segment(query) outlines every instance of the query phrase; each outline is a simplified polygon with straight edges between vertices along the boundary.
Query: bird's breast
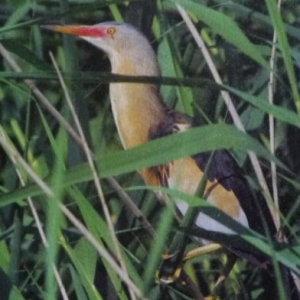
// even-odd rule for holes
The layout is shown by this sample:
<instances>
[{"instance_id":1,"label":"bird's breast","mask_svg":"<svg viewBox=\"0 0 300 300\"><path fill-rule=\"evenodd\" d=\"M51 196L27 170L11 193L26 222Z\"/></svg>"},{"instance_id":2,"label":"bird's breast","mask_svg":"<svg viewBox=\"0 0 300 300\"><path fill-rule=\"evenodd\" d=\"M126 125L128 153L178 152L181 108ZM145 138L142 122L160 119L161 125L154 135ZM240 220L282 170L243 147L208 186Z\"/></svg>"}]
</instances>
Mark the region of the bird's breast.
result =
<instances>
[{"instance_id":1,"label":"bird's breast","mask_svg":"<svg viewBox=\"0 0 300 300\"><path fill-rule=\"evenodd\" d=\"M126 149L137 146L146 142L149 140L149 131L151 127L154 127L161 122L164 117L164 109L161 103L156 90L153 86L149 85L121 83L110 84L110 95L113 114L120 138L124 148Z\"/></svg>"}]
</instances>

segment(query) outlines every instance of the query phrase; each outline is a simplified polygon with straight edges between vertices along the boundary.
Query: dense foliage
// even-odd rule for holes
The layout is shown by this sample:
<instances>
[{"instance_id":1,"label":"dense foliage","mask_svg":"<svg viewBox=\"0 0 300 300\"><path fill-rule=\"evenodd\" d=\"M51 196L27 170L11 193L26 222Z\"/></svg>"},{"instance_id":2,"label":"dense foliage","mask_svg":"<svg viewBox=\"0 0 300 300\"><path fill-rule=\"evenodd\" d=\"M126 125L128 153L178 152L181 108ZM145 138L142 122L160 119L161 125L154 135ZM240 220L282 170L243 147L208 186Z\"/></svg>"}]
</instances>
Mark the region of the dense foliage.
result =
<instances>
[{"instance_id":1,"label":"dense foliage","mask_svg":"<svg viewBox=\"0 0 300 300\"><path fill-rule=\"evenodd\" d=\"M71 1L5 0L0 3L0 171L0 299L138 299L142 296L148 299L193 299L200 290L205 296L211 291L226 259L225 255L203 255L186 262L184 269L188 285L182 284L181 279L169 285L159 285L155 279L156 271L161 263L161 256L166 250L174 253L194 249L198 244L191 239L180 240L182 229L174 216L172 201L166 206L157 201L154 188L145 187L136 170L142 167L158 165L173 159L203 151L225 148L231 151L242 168L253 190L263 202L279 198L279 204L273 215L285 238L284 242L273 232L268 231L262 236L230 223L226 216L219 215L220 220L239 233L240 238L233 240L220 236L218 240L228 248L233 245L247 250L238 261L220 292L219 299L297 299L295 288L300 271L299 228L300 120L299 72L300 54L300 5L298 1L286 0L278 7L275 0L255 1L190 0L124 1ZM161 85L161 93L167 105L195 117L203 127L185 135L163 138L136 149L123 152L112 118L108 94L109 81L151 81ZM110 20L126 21L135 25L148 37L156 51L162 70L162 78L128 78L110 74L110 63L103 53L81 40L45 30L40 25L59 23L94 24ZM98 186L88 163L82 140L78 138L76 121L67 99L71 99L95 161L95 169L101 179ZM176 4L181 4L191 18L196 29L207 46L212 60L208 61L196 43L190 28L183 19ZM254 170L248 154L249 149L256 154L271 194L264 192L262 180ZM226 90L229 94L247 133L240 132L235 127L238 121L225 104L223 94ZM193 196L180 195L182 199L193 202L213 216L219 213L206 208L205 202ZM253 263L258 252L269 261L269 265L259 262ZM219 72L222 81L216 83L211 71L212 66ZM54 66L56 61L68 88L64 87ZM178 191L166 190L171 200L179 196ZM291 279L291 269L295 277L295 281ZM272 223L271 217L266 217L267 222ZM176 267L176 260L169 267Z\"/></svg>"}]
</instances>

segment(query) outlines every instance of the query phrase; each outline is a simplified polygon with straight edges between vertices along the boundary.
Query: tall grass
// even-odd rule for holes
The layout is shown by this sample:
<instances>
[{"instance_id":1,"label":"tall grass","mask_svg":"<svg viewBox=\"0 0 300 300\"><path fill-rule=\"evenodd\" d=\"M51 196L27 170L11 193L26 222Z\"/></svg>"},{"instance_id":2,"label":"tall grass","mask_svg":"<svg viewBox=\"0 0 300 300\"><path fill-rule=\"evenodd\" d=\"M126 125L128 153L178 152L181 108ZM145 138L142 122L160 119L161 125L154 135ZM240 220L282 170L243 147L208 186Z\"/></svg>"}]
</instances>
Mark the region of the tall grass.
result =
<instances>
[{"instance_id":1,"label":"tall grass","mask_svg":"<svg viewBox=\"0 0 300 300\"><path fill-rule=\"evenodd\" d=\"M1 26L0 31L1 53L0 88L1 113L0 132L1 155L0 192L0 279L1 299L193 299L193 294L209 294L226 260L225 256L204 255L187 262L185 268L187 288L179 282L169 285L159 285L155 275L161 263L161 255L169 250L174 236L184 234L174 216L173 198L180 198L225 224L240 235L237 240L222 236L217 239L228 248L234 244L271 258L269 269L249 263L245 258L238 261L221 291L219 299L286 299L294 292L284 280L283 274L300 276L298 225L299 211L299 125L299 41L300 31L297 26L298 12L300 5L290 0L285 1L280 13L273 0L248 5L238 2L177 0L173 1L119 1L101 2L40 2L6 1L0 5ZM278 180L279 207L274 210L284 228L285 242L247 230L207 204L201 197L183 194L179 191L145 186L136 172L140 168L159 165L178 158L219 149L229 149L244 170L254 192L262 194L260 181L249 162L248 151L256 155L264 177L270 188L270 163L275 163ZM121 149L110 110L106 84L116 81L129 81L154 82L160 85L164 101L170 106L194 116L204 125L179 135L169 136L126 151ZM100 51L71 37L43 31L40 25L56 22L66 22L92 24L108 20L134 20L141 30L152 33L148 37L155 49L162 69L163 78L132 78L109 74L109 62ZM177 9L178 4L185 9L208 48L214 68L219 72L221 81L216 84L207 64L207 60L195 43L190 30L186 25ZM276 44L274 104L268 104L268 82L271 70L269 66L274 30L279 37ZM228 92L245 132L236 129L221 94ZM275 142L269 139L267 118L273 115L275 122ZM161 204L154 195L159 191L165 193L170 200L169 206ZM64 79L60 81L49 55L51 51ZM196 247L196 241L184 238L186 251ZM270 143L274 143L275 153L270 153ZM261 201L273 201L270 196ZM68 98L72 100L73 106L68 105Z\"/></svg>"}]
</instances>

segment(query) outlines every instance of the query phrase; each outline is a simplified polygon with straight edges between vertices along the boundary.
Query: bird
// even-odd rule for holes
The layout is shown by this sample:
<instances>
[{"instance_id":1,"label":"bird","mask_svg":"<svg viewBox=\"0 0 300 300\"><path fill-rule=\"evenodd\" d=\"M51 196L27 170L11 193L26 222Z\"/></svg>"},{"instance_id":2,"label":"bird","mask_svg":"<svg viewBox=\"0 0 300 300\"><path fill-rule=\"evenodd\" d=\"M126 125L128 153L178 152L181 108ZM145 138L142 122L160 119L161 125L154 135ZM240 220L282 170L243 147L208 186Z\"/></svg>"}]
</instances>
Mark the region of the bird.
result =
<instances>
[{"instance_id":1,"label":"bird","mask_svg":"<svg viewBox=\"0 0 300 300\"><path fill-rule=\"evenodd\" d=\"M253 199L253 193L239 165L227 150L218 150L213 153L201 153L188 157L177 159L163 165L138 170L147 185L168 187L191 195L195 194L205 173L206 179L204 195L206 201L220 210L242 225L249 228L259 231L262 226L257 215L257 208ZM181 133L199 125L195 118L168 107L163 101L158 85L151 83L131 83L119 82L110 84L109 91L112 111L119 137L124 149L129 149L168 135ZM130 24L110 21L93 25L46 25L42 27L58 32L75 35L98 48L108 56L111 66L111 72L115 74L134 76L152 76L157 77L162 76L155 52L147 38L136 28ZM228 234L236 234L233 230L200 211L195 220L196 226L205 230ZM188 204L177 198L176 205L180 213L184 215L188 209ZM209 243L206 238L204 242Z\"/></svg>"}]
</instances>

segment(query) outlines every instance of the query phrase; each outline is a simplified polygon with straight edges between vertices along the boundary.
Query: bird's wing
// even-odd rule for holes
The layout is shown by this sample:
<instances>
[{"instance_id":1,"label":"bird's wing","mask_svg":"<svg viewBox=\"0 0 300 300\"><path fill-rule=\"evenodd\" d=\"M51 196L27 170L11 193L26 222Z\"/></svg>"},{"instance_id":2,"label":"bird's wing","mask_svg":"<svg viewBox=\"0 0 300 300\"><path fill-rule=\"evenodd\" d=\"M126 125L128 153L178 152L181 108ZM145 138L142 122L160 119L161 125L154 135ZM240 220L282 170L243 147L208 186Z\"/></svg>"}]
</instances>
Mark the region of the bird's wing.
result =
<instances>
[{"instance_id":1,"label":"bird's wing","mask_svg":"<svg viewBox=\"0 0 300 300\"><path fill-rule=\"evenodd\" d=\"M169 164L153 168L147 170L149 178L156 178L151 182L146 179L147 183L165 186L169 186L171 181L176 182L172 187L188 193L193 194L201 179L204 171L208 179L206 193L216 198L213 204L226 213L234 217L234 212L237 212L235 219L239 221L239 214L242 210L247 218L249 227L254 230L264 233L262 221L264 210L256 198L245 177L242 170L228 151L224 150L219 150L212 152L200 153L187 158L176 161ZM197 125L194 124L193 119L186 115L175 111L169 111L164 121L159 124L156 128L151 128L149 132L149 139L154 139L178 132L182 132Z\"/></svg>"}]
</instances>

